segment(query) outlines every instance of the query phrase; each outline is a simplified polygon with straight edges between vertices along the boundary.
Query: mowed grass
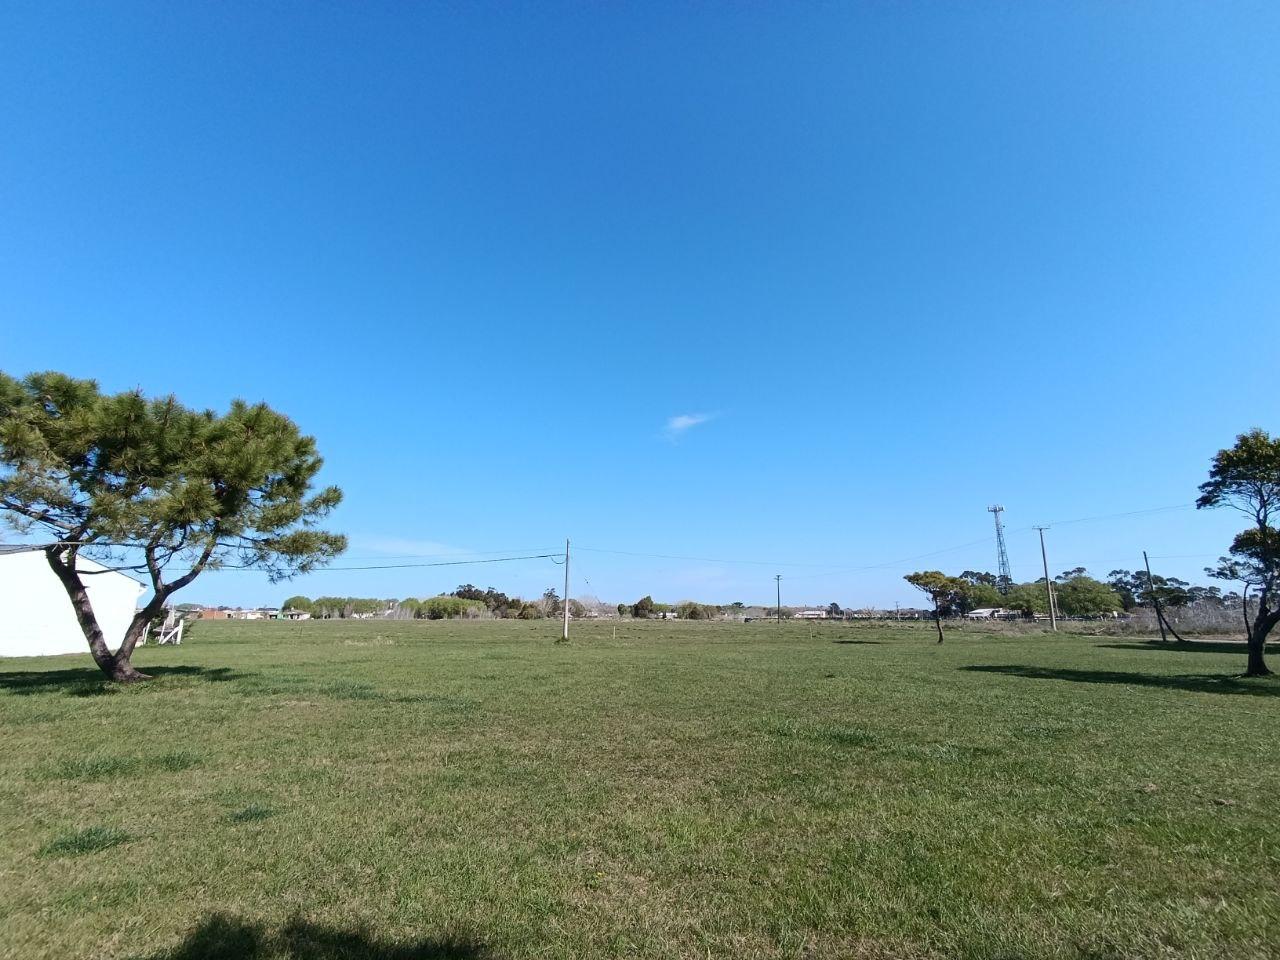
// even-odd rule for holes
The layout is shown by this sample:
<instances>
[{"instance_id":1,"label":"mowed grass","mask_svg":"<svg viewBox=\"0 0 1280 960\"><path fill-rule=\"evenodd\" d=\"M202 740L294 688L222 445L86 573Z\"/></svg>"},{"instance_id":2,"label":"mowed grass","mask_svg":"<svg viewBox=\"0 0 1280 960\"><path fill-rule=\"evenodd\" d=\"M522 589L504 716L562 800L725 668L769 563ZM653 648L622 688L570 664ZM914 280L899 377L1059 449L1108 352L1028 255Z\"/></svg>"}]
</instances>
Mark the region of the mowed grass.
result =
<instances>
[{"instance_id":1,"label":"mowed grass","mask_svg":"<svg viewBox=\"0 0 1280 960\"><path fill-rule=\"evenodd\" d=\"M570 645L554 645L554 623L200 623L182 648L144 648L135 659L157 679L125 689L100 683L84 657L0 662L0 955L27 958L467 958L1280 957L1280 682L1238 680L1244 653L1216 644L1176 649L1088 636L990 636L972 627L935 646L928 626L661 624L577 625Z\"/></svg>"}]
</instances>

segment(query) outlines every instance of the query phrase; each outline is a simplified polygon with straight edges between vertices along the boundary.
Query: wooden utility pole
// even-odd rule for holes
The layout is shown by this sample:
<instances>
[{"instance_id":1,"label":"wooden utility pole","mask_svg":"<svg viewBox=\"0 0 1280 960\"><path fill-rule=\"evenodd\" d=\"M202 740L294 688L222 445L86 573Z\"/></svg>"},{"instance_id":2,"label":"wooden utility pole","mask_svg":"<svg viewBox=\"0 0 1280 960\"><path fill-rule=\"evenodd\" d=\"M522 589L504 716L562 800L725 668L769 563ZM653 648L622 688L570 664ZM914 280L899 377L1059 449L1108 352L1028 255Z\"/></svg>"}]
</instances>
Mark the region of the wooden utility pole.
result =
<instances>
[{"instance_id":1,"label":"wooden utility pole","mask_svg":"<svg viewBox=\"0 0 1280 960\"><path fill-rule=\"evenodd\" d=\"M1039 532L1043 566L1047 597L1052 630L1057 631L1057 625L1056 606L1047 563L1047 556L1044 538L1044 531L1049 528L1043 525L1035 527Z\"/></svg>"},{"instance_id":2,"label":"wooden utility pole","mask_svg":"<svg viewBox=\"0 0 1280 960\"><path fill-rule=\"evenodd\" d=\"M1157 592L1155 588L1147 553L1144 549L1143 553L1145 566L1148 578L1148 584L1161 635L1162 642L1167 642L1164 619L1161 608Z\"/></svg>"},{"instance_id":3,"label":"wooden utility pole","mask_svg":"<svg viewBox=\"0 0 1280 960\"><path fill-rule=\"evenodd\" d=\"M781 575L775 575L775 578L777 590L777 602L776 613L777 623L780 625L782 617L781 612L780 587Z\"/></svg>"},{"instance_id":4,"label":"wooden utility pole","mask_svg":"<svg viewBox=\"0 0 1280 960\"><path fill-rule=\"evenodd\" d=\"M569 637L569 621L570 617L569 606L569 592L570 588L569 581L570 541L566 537L565 560L565 576L563 606L563 626L561 642L567 642Z\"/></svg>"}]
</instances>

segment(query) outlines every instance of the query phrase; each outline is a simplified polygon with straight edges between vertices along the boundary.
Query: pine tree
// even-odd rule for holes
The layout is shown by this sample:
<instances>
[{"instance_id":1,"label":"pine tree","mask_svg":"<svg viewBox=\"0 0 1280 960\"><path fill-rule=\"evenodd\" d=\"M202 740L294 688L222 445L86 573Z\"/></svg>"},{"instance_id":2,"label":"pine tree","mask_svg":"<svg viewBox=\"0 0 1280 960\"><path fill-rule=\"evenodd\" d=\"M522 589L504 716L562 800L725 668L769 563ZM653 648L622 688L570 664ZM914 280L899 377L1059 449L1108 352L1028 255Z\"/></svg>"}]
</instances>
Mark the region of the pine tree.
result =
<instances>
[{"instance_id":1,"label":"pine tree","mask_svg":"<svg viewBox=\"0 0 1280 960\"><path fill-rule=\"evenodd\" d=\"M314 528L341 500L341 492L334 486L312 493L312 481L322 464L312 437L301 435L295 423L264 405L234 401L226 414L187 409L173 397L148 399L138 390L109 395L101 393L96 382L50 372L15 379L0 372L0 508L18 531L51 540L43 547L49 566L65 588L96 664L113 680L134 681L147 678L130 664L134 647L170 596L211 568L263 569L274 583L329 561L345 549L346 537ZM116 569L146 573L152 596L134 617L114 652L97 622L77 558L93 557Z\"/></svg>"}]
</instances>

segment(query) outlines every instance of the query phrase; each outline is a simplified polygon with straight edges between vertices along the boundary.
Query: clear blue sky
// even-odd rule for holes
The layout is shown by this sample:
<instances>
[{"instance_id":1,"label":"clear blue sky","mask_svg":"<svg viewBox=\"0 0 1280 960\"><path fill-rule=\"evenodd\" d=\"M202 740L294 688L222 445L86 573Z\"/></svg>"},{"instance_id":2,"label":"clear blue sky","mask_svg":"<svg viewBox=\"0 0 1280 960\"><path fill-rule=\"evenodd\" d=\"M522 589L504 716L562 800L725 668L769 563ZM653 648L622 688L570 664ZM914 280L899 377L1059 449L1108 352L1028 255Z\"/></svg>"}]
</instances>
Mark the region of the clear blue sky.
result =
<instances>
[{"instance_id":1,"label":"clear blue sky","mask_svg":"<svg viewBox=\"0 0 1280 960\"><path fill-rule=\"evenodd\" d=\"M221 408L234 396L270 402L315 435L346 500L333 525L351 536L350 564L417 555L554 547L568 535L584 547L707 558L696 562L582 552L574 589L612 599L768 601L782 572L785 602L918 603L900 575L918 567L994 569L989 503L1006 505L1014 576L1038 576L1039 551L1028 525L1191 503L1212 454L1249 426L1278 429L1275 341L1280 315L1280 4L1259 3L701 4L57 4L41 1L0 11L0 367L14 374L49 368ZM1146 547L1164 572L1192 577L1227 545L1237 518L1185 509L1053 528L1051 566L1135 567ZM562 574L546 560L484 567L317 574L280 589L254 574L211 574L185 592L191 601L276 602L289 592L427 596L464 580L535 595ZM970 542L935 558L890 562Z\"/></svg>"}]
</instances>

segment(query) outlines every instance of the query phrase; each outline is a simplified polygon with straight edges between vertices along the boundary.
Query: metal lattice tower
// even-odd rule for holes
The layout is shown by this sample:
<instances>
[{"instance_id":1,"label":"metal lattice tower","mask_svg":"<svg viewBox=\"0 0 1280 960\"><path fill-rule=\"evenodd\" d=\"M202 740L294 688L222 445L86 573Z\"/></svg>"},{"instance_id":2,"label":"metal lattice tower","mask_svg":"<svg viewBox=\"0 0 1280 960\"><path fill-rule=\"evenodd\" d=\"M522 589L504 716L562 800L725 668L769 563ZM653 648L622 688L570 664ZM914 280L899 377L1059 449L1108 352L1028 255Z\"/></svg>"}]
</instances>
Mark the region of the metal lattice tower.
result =
<instances>
[{"instance_id":1,"label":"metal lattice tower","mask_svg":"<svg viewBox=\"0 0 1280 960\"><path fill-rule=\"evenodd\" d=\"M998 557L998 576L997 589L1005 595L1013 582L1006 547L1001 517L1004 507L1000 505L992 505L987 508L994 516Z\"/></svg>"}]
</instances>

